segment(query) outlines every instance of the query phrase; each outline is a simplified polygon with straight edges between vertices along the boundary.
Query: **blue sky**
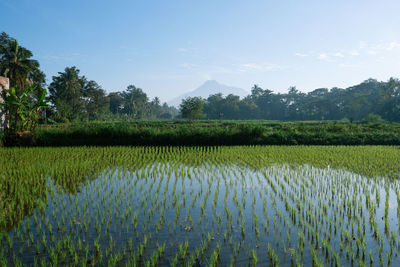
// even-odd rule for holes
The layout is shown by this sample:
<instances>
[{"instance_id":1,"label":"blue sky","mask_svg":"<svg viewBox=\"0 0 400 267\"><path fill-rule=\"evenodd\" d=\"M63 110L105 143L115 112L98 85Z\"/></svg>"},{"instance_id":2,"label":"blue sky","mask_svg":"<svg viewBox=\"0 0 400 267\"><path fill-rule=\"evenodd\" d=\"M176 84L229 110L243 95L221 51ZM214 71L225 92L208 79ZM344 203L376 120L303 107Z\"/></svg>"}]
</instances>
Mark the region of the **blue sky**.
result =
<instances>
[{"instance_id":1,"label":"blue sky","mask_svg":"<svg viewBox=\"0 0 400 267\"><path fill-rule=\"evenodd\" d=\"M164 101L196 88L210 78L225 84L249 90L253 84L279 92L285 92L289 86L295 85L300 90L306 92L321 87L345 87L356 84L371 77L386 81L391 76L400 77L400 1L345 0L325 1L238 1L232 0L204 1L117 1L82 1L0 0L0 31L5 31L34 53L47 77L49 84L52 77L67 66L77 66L86 77L96 81L109 92L124 90L129 83L141 87L150 97L159 96Z\"/></svg>"}]
</instances>

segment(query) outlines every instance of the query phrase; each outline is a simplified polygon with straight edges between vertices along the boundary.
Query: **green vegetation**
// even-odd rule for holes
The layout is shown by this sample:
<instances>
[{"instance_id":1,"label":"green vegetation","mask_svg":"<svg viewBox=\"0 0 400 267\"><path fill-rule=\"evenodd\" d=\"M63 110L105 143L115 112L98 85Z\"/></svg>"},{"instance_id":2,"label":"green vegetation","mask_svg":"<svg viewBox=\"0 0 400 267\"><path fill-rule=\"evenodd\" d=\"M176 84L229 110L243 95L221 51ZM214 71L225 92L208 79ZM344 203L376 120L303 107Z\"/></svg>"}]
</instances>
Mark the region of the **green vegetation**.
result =
<instances>
[{"instance_id":1,"label":"green vegetation","mask_svg":"<svg viewBox=\"0 0 400 267\"><path fill-rule=\"evenodd\" d=\"M400 124L382 124L378 123L360 124L326 122L320 123L286 123L262 121L196 121L172 120L166 121L157 121L115 122L97 122L42 126L34 132L34 145L43 146L62 146L95 145L101 146L110 145L233 145L357 145L400 145Z\"/></svg>"},{"instance_id":2,"label":"green vegetation","mask_svg":"<svg viewBox=\"0 0 400 267\"><path fill-rule=\"evenodd\" d=\"M141 89L137 88L133 85L129 85L125 91L107 94L95 81L89 80L84 76L79 75L80 71L75 67L67 67L63 72L59 72L57 76L53 76L53 81L49 84L50 99L52 106L48 111L48 115L54 120L60 122L82 121L93 120L130 120L148 118L170 118L177 115L177 110L165 104L161 106L160 101L157 97L150 101L146 93Z\"/></svg>"},{"instance_id":3,"label":"green vegetation","mask_svg":"<svg viewBox=\"0 0 400 267\"><path fill-rule=\"evenodd\" d=\"M32 132L36 127L38 125L40 113L42 109L48 106L44 99L47 91L44 88L41 94L37 99L33 100L30 95L35 90L36 86L30 86L25 90L18 94L13 86L4 97L4 102L0 102L0 109L4 108L7 115L7 124L3 131L5 132L0 135L1 140L0 145L1 146L3 142L7 145L14 145L19 144L32 145L33 137Z\"/></svg>"},{"instance_id":4,"label":"green vegetation","mask_svg":"<svg viewBox=\"0 0 400 267\"><path fill-rule=\"evenodd\" d=\"M204 117L203 110L204 103L202 99L199 97L189 97L187 98L182 100L182 102L180 106L180 111L182 115L183 118L190 119L199 119L203 117Z\"/></svg>"},{"instance_id":5,"label":"green vegetation","mask_svg":"<svg viewBox=\"0 0 400 267\"><path fill-rule=\"evenodd\" d=\"M184 99L180 107L181 116L191 120L141 120L179 117L177 110L156 98L150 100L142 89L129 85L125 91L107 94L95 81L89 80L75 67L69 67L52 78L46 100L45 77L32 53L3 32L0 37L0 74L10 78L12 88L2 94L10 123L0 137L6 145L65 146L60 148L0 148L0 266L40 265L45 266L69 265L146 266L168 265L173 266L278 265L304 266L376 265L385 266L399 262L400 232L400 124L400 81L393 78L384 83L371 79L348 89L320 88L305 94L292 87L284 95L255 85L250 95L241 100L238 96L216 94L203 99L197 97ZM256 121L225 121L221 119L260 119ZM324 145L320 146L261 146L257 145ZM289 121L301 120L304 122L275 122L262 119ZM201 118L212 119L205 121L193 121ZM248 145L226 147L220 145ZM39 112L46 106L46 113Z\"/></svg>"},{"instance_id":6,"label":"green vegetation","mask_svg":"<svg viewBox=\"0 0 400 267\"><path fill-rule=\"evenodd\" d=\"M129 85L125 91L106 94L105 90L94 81L80 75L79 69L73 66L65 68L64 72L59 72L57 76L53 76L51 82L48 87L50 95L46 98L53 104L46 109L46 117L42 116L42 121L48 118L53 121L63 122L76 121L99 120L131 120L141 118L169 118L176 117L178 113L177 109L173 107L169 107L166 103L161 104L159 98L156 97L150 101L145 93L139 88ZM33 102L40 97L45 86L45 75L40 69L40 63L36 60L32 59L33 53L29 50L19 45L17 41L4 32L0 36L0 75L10 79L10 86L15 89L17 95L19 95L29 87L35 85L35 90L29 93L29 99Z\"/></svg>"},{"instance_id":7,"label":"green vegetation","mask_svg":"<svg viewBox=\"0 0 400 267\"><path fill-rule=\"evenodd\" d=\"M300 92L294 87L290 87L287 93L275 93L268 89L263 89L257 85L254 85L250 95L242 99L234 95L223 96L220 94L211 95L205 100L204 111L207 119L262 119L287 121L308 120L346 120L351 122L364 120L382 120L400 122L400 80L393 78L386 82L380 82L373 79L369 79L357 85L345 89L337 88L319 88L307 93Z\"/></svg>"},{"instance_id":8,"label":"green vegetation","mask_svg":"<svg viewBox=\"0 0 400 267\"><path fill-rule=\"evenodd\" d=\"M252 86L250 95L243 98L232 94L225 96L218 94L209 95L206 100L196 97L183 99L180 112L166 103L161 104L160 99L156 97L150 100L144 90L133 85L128 85L125 91L115 92L114 87L106 89L113 92L108 94L99 84L81 75L78 67L72 66L66 68L53 77L48 87L49 91L48 97L52 104L46 111L46 117L58 122L75 122L92 120L111 121L130 121L140 119L167 119L183 117L193 119L205 118L210 119L246 120L250 119L263 120L297 121L316 120L340 120L352 122L364 121L369 122L400 122L400 81L396 78L391 78L387 81L378 81L374 79L369 79L359 84L345 89L339 88L320 88L313 90L308 87L308 93L301 92L294 86L289 88L286 93L275 93L269 89L264 89L257 85ZM32 59L32 52L20 46L17 41L3 32L0 37L0 74L10 78L11 86L16 88L17 92L21 92L28 86L36 83L37 89L32 94L38 97L45 85L45 75L39 68L39 62Z\"/></svg>"},{"instance_id":9,"label":"green vegetation","mask_svg":"<svg viewBox=\"0 0 400 267\"><path fill-rule=\"evenodd\" d=\"M7 95L5 97L4 102L0 103L0 108L5 108L8 115L8 120L9 126L7 129L11 134L15 134L19 132L28 131L32 131L37 125L39 118L39 113L43 108L48 107L44 100L46 94L46 90L44 89L39 97L34 102L29 99L30 94L35 90L35 86L31 86L18 95L14 87L7 91Z\"/></svg>"},{"instance_id":10,"label":"green vegetation","mask_svg":"<svg viewBox=\"0 0 400 267\"><path fill-rule=\"evenodd\" d=\"M0 33L0 76L4 76L10 78L10 87L16 88L17 95L21 94L27 87L36 84L36 89L33 93L33 95L40 96L45 84L45 74L40 69L40 63L36 60L32 59L33 55L31 51L19 45L17 41L4 32Z\"/></svg>"},{"instance_id":11,"label":"green vegetation","mask_svg":"<svg viewBox=\"0 0 400 267\"><path fill-rule=\"evenodd\" d=\"M53 80L49 86L50 98L52 105L57 111L53 118L59 121L65 120L67 121L86 117L91 119L95 119L97 114L103 113L108 109L109 101L104 90L94 81L89 81L83 76L79 76L79 70L75 67L67 67L64 72L58 72L59 76L54 76Z\"/></svg>"},{"instance_id":12,"label":"green vegetation","mask_svg":"<svg viewBox=\"0 0 400 267\"><path fill-rule=\"evenodd\" d=\"M66 67L64 71L53 77L48 87L49 95L45 96L45 77L37 61L32 59L32 52L20 46L16 40L2 32L0 39L0 74L10 78L12 88L4 93L6 112L10 120L6 133L1 133L3 145L66 146L89 145L107 146L112 145L278 145L400 145L400 127L397 123L388 124L387 121L398 122L400 117L400 82L393 78L386 82L380 82L370 79L359 85L344 89L318 89L306 94L298 91L295 87L291 87L287 94L275 94L270 90L254 85L250 95L242 99L237 96L231 95L224 97L220 94L212 95L205 99L197 97L184 99L180 107L180 115L177 109L161 103L157 96L151 101L141 88L129 85L125 91L106 94L105 90L94 81L82 76L77 67ZM144 119L167 119L180 117L195 120L205 118L210 120L200 122L177 120L138 121ZM324 123L311 123L269 122L262 119L286 121L306 120L322 120ZM221 119L260 119L260 121L225 121ZM31 133L33 128L41 123L42 127ZM48 100L52 105L46 106ZM356 121L364 124L352 123ZM40 111L45 107L45 112ZM325 120L337 120L331 122Z\"/></svg>"},{"instance_id":13,"label":"green vegetation","mask_svg":"<svg viewBox=\"0 0 400 267\"><path fill-rule=\"evenodd\" d=\"M89 80L84 76L79 75L80 71L75 67L67 67L63 72L59 72L57 76L53 76L53 80L49 86L50 98L52 105L48 115L56 121L61 122L97 120L129 120L148 118L170 118L177 115L177 109L168 107L166 104L162 105L157 97L150 101L146 93L141 89L137 88L133 85L129 85L125 91L107 94L95 81Z\"/></svg>"},{"instance_id":14,"label":"green vegetation","mask_svg":"<svg viewBox=\"0 0 400 267\"><path fill-rule=\"evenodd\" d=\"M249 147L89 147L67 148L4 148L0 150L0 264L7 266L34 265L51 266L58 265L157 266L161 265L184 266L202 265L213 266L240 265L244 264L314 266L349 266L353 264L366 265L370 262L381 267L399 262L398 249L400 245L399 224L400 182L400 147L380 146L346 147L256 146Z\"/></svg>"}]
</instances>

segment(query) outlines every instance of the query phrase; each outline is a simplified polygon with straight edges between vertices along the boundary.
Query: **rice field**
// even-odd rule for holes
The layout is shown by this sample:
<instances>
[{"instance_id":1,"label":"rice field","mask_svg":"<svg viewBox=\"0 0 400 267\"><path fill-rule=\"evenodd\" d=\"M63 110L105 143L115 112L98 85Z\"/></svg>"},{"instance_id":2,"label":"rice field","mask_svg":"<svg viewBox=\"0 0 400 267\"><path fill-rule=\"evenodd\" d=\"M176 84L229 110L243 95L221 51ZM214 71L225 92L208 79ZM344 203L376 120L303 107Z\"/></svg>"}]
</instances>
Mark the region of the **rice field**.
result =
<instances>
[{"instance_id":1,"label":"rice field","mask_svg":"<svg viewBox=\"0 0 400 267\"><path fill-rule=\"evenodd\" d=\"M237 147L80 147L58 148L0 148L0 266L9 266L247 266L400 266L400 147L366 146L361 147L331 146L291 147L269 146Z\"/></svg>"}]
</instances>

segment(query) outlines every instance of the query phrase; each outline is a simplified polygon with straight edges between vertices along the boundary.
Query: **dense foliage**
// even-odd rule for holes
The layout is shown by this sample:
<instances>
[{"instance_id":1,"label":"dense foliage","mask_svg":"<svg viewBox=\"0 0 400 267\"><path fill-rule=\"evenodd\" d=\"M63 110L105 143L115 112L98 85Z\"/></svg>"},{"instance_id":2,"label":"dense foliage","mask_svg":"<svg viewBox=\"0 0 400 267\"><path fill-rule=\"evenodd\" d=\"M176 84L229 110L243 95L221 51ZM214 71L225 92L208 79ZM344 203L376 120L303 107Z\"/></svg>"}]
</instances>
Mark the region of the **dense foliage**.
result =
<instances>
[{"instance_id":1,"label":"dense foliage","mask_svg":"<svg viewBox=\"0 0 400 267\"><path fill-rule=\"evenodd\" d=\"M389 124L369 123L365 124L337 123L287 123L260 121L208 121L160 120L158 121L114 122L100 122L80 123L52 126L44 126L36 130L34 136L34 145L45 146L61 146L94 145L104 146L113 145L174 145L178 146L185 145L253 145L257 144L270 145L400 145L400 124Z\"/></svg>"},{"instance_id":2,"label":"dense foliage","mask_svg":"<svg viewBox=\"0 0 400 267\"><path fill-rule=\"evenodd\" d=\"M52 105L47 109L42 120L48 118L52 121L61 122L95 120L130 120L142 118L164 118L169 119L178 115L178 111L175 107L170 107L165 103L161 104L159 98L149 100L147 94L140 89L130 84L125 91L119 92L114 92L107 94L105 90L93 80L89 80L84 76L80 75L80 70L74 67L66 67L64 71L53 77L51 82L48 87L50 93L48 97ZM10 78L10 86L15 88L17 95L21 94L29 86L35 85L35 90L30 93L29 98L32 105L42 94L45 85L45 74L39 69L39 61L32 59L33 53L27 49L19 45L15 39L3 32L0 36L0 76L4 76Z\"/></svg>"},{"instance_id":3,"label":"dense foliage","mask_svg":"<svg viewBox=\"0 0 400 267\"><path fill-rule=\"evenodd\" d=\"M225 97L220 94L211 95L205 100L204 111L208 119L258 119L295 121L298 120L335 120L346 119L350 121L358 121L362 120L371 114L379 115L383 120L400 122L400 80L392 78L386 82L379 82L373 79L369 79L359 84L346 89L334 88L329 90L326 88L320 88L307 93L303 93L299 91L294 87L289 88L288 93L273 93L273 91L267 89L263 89L256 85L253 87L250 95L242 99L234 95L229 95Z\"/></svg>"},{"instance_id":4,"label":"dense foliage","mask_svg":"<svg viewBox=\"0 0 400 267\"><path fill-rule=\"evenodd\" d=\"M241 100L239 96L232 95L224 96L220 94L210 95L206 100L196 97L183 99L180 108L182 118L197 119L201 118L239 120L258 119L290 121L319 120L334 120L359 121L373 118L377 121L389 121L400 122L400 80L392 78L384 83L370 78L358 85L345 89L333 88L329 90L325 88L316 89L308 93L302 93L294 87L289 88L288 93L274 93L270 90L261 88L256 85L252 88L251 94ZM165 104L160 105L160 101L157 97L150 101L143 90L132 85L128 86L124 92L114 92L107 95L94 81L87 82L84 77L79 78L77 68L68 68L57 77L53 77L53 81L49 87L51 93L56 86L58 91L64 92L64 96L53 93L51 97L55 108L54 113L61 118L65 118L69 121L74 120L100 120L125 120L157 118L169 119L178 116L178 110ZM75 74L70 76L68 83L59 81L72 69ZM76 83L76 90L69 85Z\"/></svg>"},{"instance_id":5,"label":"dense foliage","mask_svg":"<svg viewBox=\"0 0 400 267\"><path fill-rule=\"evenodd\" d=\"M40 70L40 66L37 60L32 59L33 53L29 50L19 45L17 41L4 32L0 33L0 76L8 77L10 81L10 87L16 88L16 93L19 94L28 86L36 83L36 90L32 93L36 92L36 96L40 96L45 84L45 74Z\"/></svg>"},{"instance_id":6,"label":"dense foliage","mask_svg":"<svg viewBox=\"0 0 400 267\"><path fill-rule=\"evenodd\" d=\"M142 89L137 88L133 85L129 85L125 91L119 92L114 92L107 95L105 91L94 80L89 80L84 76L79 75L80 70L75 67L67 67L63 72L59 72L57 76L53 76L53 80L49 86L50 98L53 109L49 109L49 114L55 121L64 122L88 120L129 120L147 118L170 118L177 113L176 109L168 107L168 104L161 105L159 99L155 97L151 102L148 98L146 93Z\"/></svg>"},{"instance_id":7,"label":"dense foliage","mask_svg":"<svg viewBox=\"0 0 400 267\"><path fill-rule=\"evenodd\" d=\"M0 108L5 108L6 112L8 115L8 124L6 128L7 135L14 135L26 131L32 131L36 127L38 122L41 109L47 107L47 103L44 101L46 93L45 88L42 92L41 96L34 102L30 101L29 97L31 93L35 90L35 86L31 86L25 90L20 93L17 93L14 87L7 91L4 101L0 103Z\"/></svg>"},{"instance_id":8,"label":"dense foliage","mask_svg":"<svg viewBox=\"0 0 400 267\"><path fill-rule=\"evenodd\" d=\"M204 104L201 98L199 97L188 97L185 99L183 99L181 104L180 105L180 111L182 115L183 118L190 119L199 119L201 118L205 115L202 113Z\"/></svg>"},{"instance_id":9,"label":"dense foliage","mask_svg":"<svg viewBox=\"0 0 400 267\"><path fill-rule=\"evenodd\" d=\"M198 97L184 99L180 108L181 115L177 108L169 106L165 103L161 105L159 97L150 100L145 92L140 88L130 84L125 91L107 93L99 84L80 75L78 67L66 67L64 71L53 77L49 87L50 99L52 104L45 114L54 121L61 122L96 120L122 120L126 121L140 119L166 119L182 117L193 119L203 118L236 120L255 119L293 121L316 120L346 120L351 122L369 119L400 122L400 80L391 77L387 82L381 82L374 79L369 79L357 85L345 89L337 88L319 88L307 93L301 92L294 87L290 87L287 93L275 93L271 90L254 85L249 95L242 99L238 96L217 94L211 95L205 100ZM38 61L32 59L32 52L23 47L19 46L18 42L3 32L0 37L0 74L10 78L11 86L22 92L26 85L36 84L38 89L32 94L39 98L44 87L45 75L40 71Z\"/></svg>"},{"instance_id":10,"label":"dense foliage","mask_svg":"<svg viewBox=\"0 0 400 267\"><path fill-rule=\"evenodd\" d=\"M55 115L60 120L64 119L69 120L79 119L85 117L92 118L92 119L96 118L96 114L104 112L108 107L108 100L105 91L94 81L89 81L83 76L79 76L79 70L75 67L67 67L64 72L58 72L59 76L54 76L52 82L49 86L50 98L52 104L56 111Z\"/></svg>"}]
</instances>

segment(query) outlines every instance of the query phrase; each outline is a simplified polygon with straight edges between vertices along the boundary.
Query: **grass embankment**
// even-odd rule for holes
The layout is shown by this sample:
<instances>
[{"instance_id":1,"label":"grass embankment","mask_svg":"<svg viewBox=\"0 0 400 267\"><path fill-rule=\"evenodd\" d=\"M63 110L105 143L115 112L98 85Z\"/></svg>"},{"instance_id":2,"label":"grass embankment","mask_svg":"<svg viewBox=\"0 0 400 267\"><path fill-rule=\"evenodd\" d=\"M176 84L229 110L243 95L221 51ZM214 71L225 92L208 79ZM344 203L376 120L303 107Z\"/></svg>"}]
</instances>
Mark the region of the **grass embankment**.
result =
<instances>
[{"instance_id":1,"label":"grass embankment","mask_svg":"<svg viewBox=\"0 0 400 267\"><path fill-rule=\"evenodd\" d=\"M149 121L127 122L96 122L51 126L42 126L35 131L33 145L40 146L69 146L92 145L98 146L129 145L171 145L175 146L210 145L400 145L400 124L358 124L326 122L322 123L278 122L256 121L200 121L194 122L178 120L176 121Z\"/></svg>"}]
</instances>

